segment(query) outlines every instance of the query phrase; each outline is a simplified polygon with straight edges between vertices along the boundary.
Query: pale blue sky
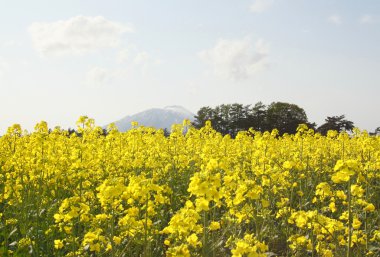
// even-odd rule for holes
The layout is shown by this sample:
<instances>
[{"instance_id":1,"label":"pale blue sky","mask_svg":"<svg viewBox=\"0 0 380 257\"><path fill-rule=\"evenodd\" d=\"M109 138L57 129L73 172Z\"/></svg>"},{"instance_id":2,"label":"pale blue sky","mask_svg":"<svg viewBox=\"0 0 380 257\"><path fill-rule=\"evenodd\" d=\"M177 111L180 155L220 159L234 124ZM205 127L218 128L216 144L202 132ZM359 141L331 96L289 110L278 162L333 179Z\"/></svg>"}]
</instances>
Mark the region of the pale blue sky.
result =
<instances>
[{"instance_id":1,"label":"pale blue sky","mask_svg":"<svg viewBox=\"0 0 380 257\"><path fill-rule=\"evenodd\" d=\"M259 101L269 104L273 101L284 101L297 104L305 109L310 121L315 121L320 125L327 116L344 114L359 127L371 131L380 125L379 104L380 88L380 0L319 0L190 0L132 1L110 0L106 1L82 0L54 1L0 1L0 90L2 97L0 104L0 134L14 123L19 123L25 128L31 131L37 121L46 120L50 126L74 127L76 119L81 115L87 115L95 119L98 125L102 125L148 108L181 105L195 113L202 106L213 106L225 103L253 104Z\"/></svg>"}]
</instances>

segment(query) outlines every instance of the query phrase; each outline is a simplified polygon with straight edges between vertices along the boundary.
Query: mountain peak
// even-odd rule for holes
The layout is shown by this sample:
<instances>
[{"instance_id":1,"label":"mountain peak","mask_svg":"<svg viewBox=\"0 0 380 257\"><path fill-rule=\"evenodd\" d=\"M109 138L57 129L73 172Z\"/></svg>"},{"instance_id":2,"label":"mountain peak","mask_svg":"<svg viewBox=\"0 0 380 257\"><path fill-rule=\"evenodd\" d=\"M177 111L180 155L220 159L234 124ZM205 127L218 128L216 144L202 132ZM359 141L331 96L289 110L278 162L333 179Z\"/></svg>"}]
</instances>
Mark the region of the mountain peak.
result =
<instances>
[{"instance_id":1,"label":"mountain peak","mask_svg":"<svg viewBox=\"0 0 380 257\"><path fill-rule=\"evenodd\" d=\"M160 128L165 129L170 129L172 124L181 124L184 119L188 119L193 122L195 116L193 113L181 106L175 105L172 106L167 106L163 108L153 108L131 115L125 117L115 122L115 126L116 125L120 131L125 131L131 128L131 121L137 121L141 125L149 127L154 127L158 129Z\"/></svg>"},{"instance_id":2,"label":"mountain peak","mask_svg":"<svg viewBox=\"0 0 380 257\"><path fill-rule=\"evenodd\" d=\"M162 109L166 110L170 110L171 111L180 113L188 115L195 115L188 110L181 106L177 105L173 105L171 106L167 106Z\"/></svg>"}]
</instances>

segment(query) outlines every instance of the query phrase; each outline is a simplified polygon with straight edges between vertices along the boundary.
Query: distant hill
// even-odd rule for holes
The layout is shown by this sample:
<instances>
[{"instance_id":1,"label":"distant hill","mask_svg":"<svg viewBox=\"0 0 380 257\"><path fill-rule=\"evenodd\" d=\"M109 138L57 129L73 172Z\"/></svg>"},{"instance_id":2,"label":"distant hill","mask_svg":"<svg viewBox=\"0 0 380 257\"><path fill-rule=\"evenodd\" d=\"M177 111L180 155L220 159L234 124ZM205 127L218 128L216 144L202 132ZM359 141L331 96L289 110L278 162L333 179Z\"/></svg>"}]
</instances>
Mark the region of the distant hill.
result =
<instances>
[{"instance_id":1,"label":"distant hill","mask_svg":"<svg viewBox=\"0 0 380 257\"><path fill-rule=\"evenodd\" d=\"M172 124L181 124L184 119L188 119L193 122L195 114L194 114L181 106L168 106L164 108L154 108L143 111L130 116L127 116L119 120L114 122L117 127L118 127L119 131L125 131L131 128L131 121L137 121L141 125L149 127L162 128L162 129L166 128L170 130Z\"/></svg>"}]
</instances>

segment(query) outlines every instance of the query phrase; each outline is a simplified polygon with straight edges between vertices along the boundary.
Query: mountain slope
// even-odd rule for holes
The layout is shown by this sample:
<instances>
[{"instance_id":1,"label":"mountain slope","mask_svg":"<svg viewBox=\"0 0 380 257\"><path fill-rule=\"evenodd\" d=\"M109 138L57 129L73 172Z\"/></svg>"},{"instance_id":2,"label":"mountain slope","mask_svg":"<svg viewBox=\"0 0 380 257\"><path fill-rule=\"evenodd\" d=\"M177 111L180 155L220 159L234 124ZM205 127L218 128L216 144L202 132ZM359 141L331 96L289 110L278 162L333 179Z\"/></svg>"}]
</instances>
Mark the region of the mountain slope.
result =
<instances>
[{"instance_id":1,"label":"mountain slope","mask_svg":"<svg viewBox=\"0 0 380 257\"><path fill-rule=\"evenodd\" d=\"M172 124L182 123L184 119L188 119L193 122L195 115L191 112L180 106L168 106L164 108L154 108L146 110L130 116L127 116L113 123L118 127L119 131L125 131L131 128L131 121L137 121L141 125L149 127L162 128L162 129L166 128L170 130Z\"/></svg>"}]
</instances>

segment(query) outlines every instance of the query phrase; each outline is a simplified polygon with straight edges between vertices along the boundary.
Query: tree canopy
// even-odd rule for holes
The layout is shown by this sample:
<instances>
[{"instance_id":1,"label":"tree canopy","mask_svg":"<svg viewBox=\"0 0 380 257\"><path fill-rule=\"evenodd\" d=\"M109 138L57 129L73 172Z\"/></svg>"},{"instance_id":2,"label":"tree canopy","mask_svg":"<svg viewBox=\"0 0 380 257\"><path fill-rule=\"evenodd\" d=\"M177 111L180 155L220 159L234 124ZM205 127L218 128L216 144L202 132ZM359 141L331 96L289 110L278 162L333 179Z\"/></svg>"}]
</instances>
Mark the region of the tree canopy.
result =
<instances>
[{"instance_id":1,"label":"tree canopy","mask_svg":"<svg viewBox=\"0 0 380 257\"><path fill-rule=\"evenodd\" d=\"M270 129L277 128L281 134L288 133L295 133L297 128L299 124L309 124L305 111L300 107L296 105L282 102L274 102L268 106L267 110L266 119L267 128Z\"/></svg>"},{"instance_id":2,"label":"tree canopy","mask_svg":"<svg viewBox=\"0 0 380 257\"><path fill-rule=\"evenodd\" d=\"M345 115L339 115L341 116L336 116L328 117L325 119L325 123L318 127L317 130L319 132L324 135L326 135L329 130L335 130L339 132L344 131L352 132L350 131L352 131L354 127L354 123L351 121L345 119Z\"/></svg>"},{"instance_id":3,"label":"tree canopy","mask_svg":"<svg viewBox=\"0 0 380 257\"><path fill-rule=\"evenodd\" d=\"M244 105L236 103L232 104L223 104L212 108L208 106L201 108L198 112L193 123L194 126L199 128L203 126L207 120L211 121L215 129L223 134L227 134L234 136L240 131L252 128L257 131L261 131L261 132L274 129L278 129L280 134L289 133L295 133L299 124L307 124L310 128L315 128L315 124L309 122L304 109L294 104L279 102L274 102L267 106L260 102L259 102L254 105Z\"/></svg>"},{"instance_id":4,"label":"tree canopy","mask_svg":"<svg viewBox=\"0 0 380 257\"><path fill-rule=\"evenodd\" d=\"M304 124L325 136L329 130L335 130L339 132L343 131L352 132L355 124L351 121L346 119L345 115L333 116L328 116L323 124L317 127L316 123L309 121L307 116L305 110L298 105L284 102L272 102L269 106L259 102L253 105L245 105L236 103L232 104L222 104L213 108L208 106L200 108L193 123L195 127L199 128L205 125L206 121L210 120L215 130L225 135L228 134L234 137L240 131L244 131L251 128L257 131L263 132L278 129L280 135L287 133L293 135L296 131L299 124ZM380 127L379 127L370 135L380 135Z\"/></svg>"}]
</instances>

